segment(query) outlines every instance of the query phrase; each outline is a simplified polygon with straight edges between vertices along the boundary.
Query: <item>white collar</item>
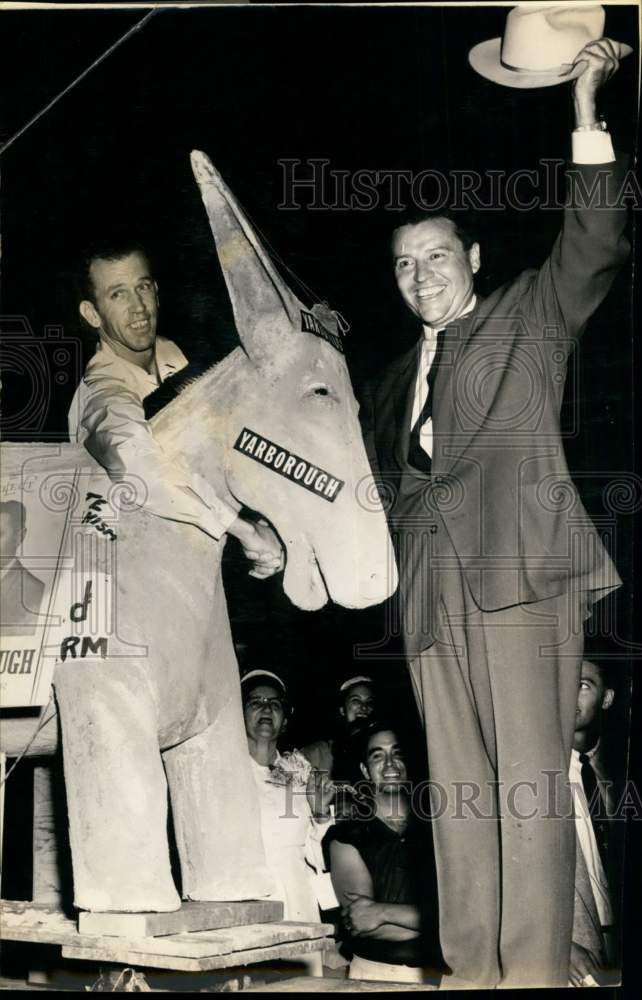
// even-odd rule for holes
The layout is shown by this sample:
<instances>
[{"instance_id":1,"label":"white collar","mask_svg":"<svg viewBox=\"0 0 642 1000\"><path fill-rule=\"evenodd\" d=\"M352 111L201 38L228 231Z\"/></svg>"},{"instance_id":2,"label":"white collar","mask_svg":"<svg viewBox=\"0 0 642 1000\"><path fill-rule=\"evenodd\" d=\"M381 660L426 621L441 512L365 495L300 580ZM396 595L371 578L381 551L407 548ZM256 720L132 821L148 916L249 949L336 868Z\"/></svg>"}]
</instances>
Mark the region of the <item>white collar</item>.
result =
<instances>
[{"instance_id":1,"label":"white collar","mask_svg":"<svg viewBox=\"0 0 642 1000\"><path fill-rule=\"evenodd\" d=\"M176 343L166 338L157 335L154 346L154 360L162 381L165 375L182 368L187 362ZM100 338L97 345L95 355L102 353L118 363L122 363L128 366L138 374L149 377L154 377L154 373L147 370L118 354L108 342Z\"/></svg>"},{"instance_id":2,"label":"white collar","mask_svg":"<svg viewBox=\"0 0 642 1000\"><path fill-rule=\"evenodd\" d=\"M423 328L423 335L426 341L432 341L436 339L438 333L447 328L446 326L438 327L433 327L424 323ZM477 299L474 293L469 305L459 314L455 320L451 321L453 323L472 312L476 305Z\"/></svg>"},{"instance_id":3,"label":"white collar","mask_svg":"<svg viewBox=\"0 0 642 1000\"><path fill-rule=\"evenodd\" d=\"M590 761L594 758L598 751L600 743L599 738L595 745L588 751L578 751L573 748L572 753L575 759L579 762L580 755L585 755Z\"/></svg>"}]
</instances>

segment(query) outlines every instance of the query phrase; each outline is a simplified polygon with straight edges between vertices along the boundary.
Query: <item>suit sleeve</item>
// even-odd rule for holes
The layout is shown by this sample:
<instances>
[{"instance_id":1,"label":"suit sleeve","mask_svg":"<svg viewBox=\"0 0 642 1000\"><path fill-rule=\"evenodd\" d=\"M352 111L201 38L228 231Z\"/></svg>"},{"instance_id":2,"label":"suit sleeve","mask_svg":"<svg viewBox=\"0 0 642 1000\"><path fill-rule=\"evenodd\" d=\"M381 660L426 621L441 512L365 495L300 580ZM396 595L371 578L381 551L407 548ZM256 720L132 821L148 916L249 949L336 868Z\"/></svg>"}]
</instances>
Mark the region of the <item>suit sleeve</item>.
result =
<instances>
[{"instance_id":1,"label":"suit sleeve","mask_svg":"<svg viewBox=\"0 0 642 1000\"><path fill-rule=\"evenodd\" d=\"M629 254L630 245L624 234L627 218L627 209L618 202L626 164L621 159L614 163L592 164L572 164L567 174L568 193L562 229L547 260L536 274L527 292L526 311L535 319L538 334L543 335L546 328L556 324L560 326L561 342L566 343L569 354L588 320L605 298L619 269Z\"/></svg>"},{"instance_id":2,"label":"suit sleeve","mask_svg":"<svg viewBox=\"0 0 642 1000\"><path fill-rule=\"evenodd\" d=\"M206 481L170 459L156 440L145 418L142 402L125 380L109 375L95 375L85 379L79 417L80 436L89 452L105 469L114 483L130 479L136 489L138 504L157 516L195 525L215 539L219 539L239 513L234 507L220 499Z\"/></svg>"}]
</instances>

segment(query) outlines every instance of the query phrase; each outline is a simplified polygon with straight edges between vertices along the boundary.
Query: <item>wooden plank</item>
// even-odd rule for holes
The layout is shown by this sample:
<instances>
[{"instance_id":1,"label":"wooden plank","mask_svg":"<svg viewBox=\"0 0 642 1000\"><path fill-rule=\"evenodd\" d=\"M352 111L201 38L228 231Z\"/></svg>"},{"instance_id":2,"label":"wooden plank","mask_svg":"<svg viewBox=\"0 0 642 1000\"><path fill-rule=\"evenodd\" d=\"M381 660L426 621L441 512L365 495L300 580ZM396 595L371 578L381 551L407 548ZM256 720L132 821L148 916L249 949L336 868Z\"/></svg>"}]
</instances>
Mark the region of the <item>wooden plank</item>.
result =
<instances>
[{"instance_id":1,"label":"wooden plank","mask_svg":"<svg viewBox=\"0 0 642 1000\"><path fill-rule=\"evenodd\" d=\"M48 718L51 714L56 712L55 706L50 702L37 714L34 709L24 708L24 714L9 717L3 716L0 721L0 749L9 757L18 757L29 743L29 748L26 752L26 757L43 756L50 756L56 753L59 744L58 721L55 716L45 724L30 744L40 720Z\"/></svg>"},{"instance_id":2,"label":"wooden plank","mask_svg":"<svg viewBox=\"0 0 642 1000\"><path fill-rule=\"evenodd\" d=\"M102 961L115 962L136 967L148 967L170 969L177 971L213 971L219 969L242 966L263 962L294 958L322 950L327 947L328 937L312 939L273 945L230 954L194 959L177 956L165 956L127 950L121 940L119 946L114 939L102 939L106 944L108 940L112 946L79 947L75 945L65 945L62 949L62 957L90 961Z\"/></svg>"},{"instance_id":3,"label":"wooden plank","mask_svg":"<svg viewBox=\"0 0 642 1000\"><path fill-rule=\"evenodd\" d=\"M262 985L252 986L239 990L239 992L269 992L322 993L343 992L348 993L379 992L402 992L433 991L437 989L437 985L429 984L393 983L386 982L301 976Z\"/></svg>"},{"instance_id":4,"label":"wooden plank","mask_svg":"<svg viewBox=\"0 0 642 1000\"><path fill-rule=\"evenodd\" d=\"M267 947L282 943L332 935L334 925L317 923L304 923L292 921L283 921L264 925L251 925L235 928L222 929L215 932L194 932L188 936L181 935L182 941L206 943L211 947L210 955L231 954L260 947ZM161 949L159 941L159 953Z\"/></svg>"},{"instance_id":5,"label":"wooden plank","mask_svg":"<svg viewBox=\"0 0 642 1000\"><path fill-rule=\"evenodd\" d=\"M49 916L53 917L64 916L58 904L42 902L0 899L0 912L3 916L8 915L20 916L30 913L30 919L45 919Z\"/></svg>"},{"instance_id":6,"label":"wooden plank","mask_svg":"<svg viewBox=\"0 0 642 1000\"><path fill-rule=\"evenodd\" d=\"M144 913L107 913L83 912L79 913L78 928L81 934L104 936L120 936L130 938L139 938L221 928L280 921L283 916L283 904L277 901L259 900L258 901L218 902L184 901L179 910L167 913L148 912Z\"/></svg>"},{"instance_id":7,"label":"wooden plank","mask_svg":"<svg viewBox=\"0 0 642 1000\"><path fill-rule=\"evenodd\" d=\"M30 941L42 943L58 944L65 940L78 938L78 933L75 920L69 919L55 904L0 900L0 938L7 940Z\"/></svg>"},{"instance_id":8,"label":"wooden plank","mask_svg":"<svg viewBox=\"0 0 642 1000\"><path fill-rule=\"evenodd\" d=\"M54 791L55 776L53 766L36 766L34 772L33 857L33 901L60 903L62 894L55 822Z\"/></svg>"}]
</instances>

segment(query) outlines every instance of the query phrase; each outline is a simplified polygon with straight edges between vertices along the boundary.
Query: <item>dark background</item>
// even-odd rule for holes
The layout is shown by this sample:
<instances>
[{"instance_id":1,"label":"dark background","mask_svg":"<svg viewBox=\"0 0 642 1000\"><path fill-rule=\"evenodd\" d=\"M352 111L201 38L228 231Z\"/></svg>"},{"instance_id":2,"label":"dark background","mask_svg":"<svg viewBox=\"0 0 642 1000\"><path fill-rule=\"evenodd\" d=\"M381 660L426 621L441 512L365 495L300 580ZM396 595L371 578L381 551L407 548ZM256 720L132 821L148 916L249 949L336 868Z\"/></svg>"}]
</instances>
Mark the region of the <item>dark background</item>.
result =
<instances>
[{"instance_id":1,"label":"dark background","mask_svg":"<svg viewBox=\"0 0 642 1000\"><path fill-rule=\"evenodd\" d=\"M405 316L391 277L387 245L396 214L380 205L371 211L309 210L305 192L297 196L303 208L283 211L283 158L328 158L330 169L536 170L540 160L570 154L571 100L568 86L520 92L489 83L470 70L466 57L472 44L501 34L506 8L282 7L159 11L5 150L1 160L2 310L4 333L4 440L65 440L66 412L88 354L78 321L74 279L78 254L88 239L124 233L144 240L154 260L162 301L160 332L178 342L189 358L202 349L221 359L237 344L229 305L188 155L193 147L205 150L287 266L350 320L346 354L356 387L411 343L418 330ZM634 466L632 271L626 268L588 328L572 364L564 410L569 463L587 508L604 526L625 586L601 604L592 627L591 653L610 659L620 676L621 699L626 700L633 635L633 525L625 503L616 527L604 491ZM333 607L312 615L296 611L283 599L279 581L249 581L239 550L228 544L224 570L232 623L243 666L270 665L288 676L297 707L291 737L296 742L327 733L339 681L354 672L373 673L411 724L416 723L404 668L391 643L387 659L354 661L353 646L380 638L384 627L381 609L355 614ZM10 99L2 113L1 143L8 142L47 102L146 15L144 10L2 12L1 89ZM544 259L560 223L560 212L499 210L483 213L481 291L488 290ZM637 118L636 55L628 58L603 92L601 105L617 148L633 153ZM638 48L636 7L607 7L606 34Z\"/></svg>"}]
</instances>

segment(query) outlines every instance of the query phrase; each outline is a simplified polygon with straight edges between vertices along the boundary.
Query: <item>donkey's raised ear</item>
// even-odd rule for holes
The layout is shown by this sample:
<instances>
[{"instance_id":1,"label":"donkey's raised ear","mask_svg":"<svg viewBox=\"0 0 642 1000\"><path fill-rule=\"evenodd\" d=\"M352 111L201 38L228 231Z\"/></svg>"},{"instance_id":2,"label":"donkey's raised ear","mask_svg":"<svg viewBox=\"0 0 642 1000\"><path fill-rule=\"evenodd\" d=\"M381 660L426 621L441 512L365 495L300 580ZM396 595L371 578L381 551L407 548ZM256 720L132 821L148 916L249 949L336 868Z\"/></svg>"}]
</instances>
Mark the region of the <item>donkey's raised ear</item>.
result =
<instances>
[{"instance_id":1,"label":"donkey's raised ear","mask_svg":"<svg viewBox=\"0 0 642 1000\"><path fill-rule=\"evenodd\" d=\"M220 263L232 304L237 330L244 349L251 359L258 364L275 359L291 345L292 339L301 328L301 303L283 281L234 196L206 155L198 150L191 153L192 168L200 189L214 238Z\"/></svg>"}]
</instances>

